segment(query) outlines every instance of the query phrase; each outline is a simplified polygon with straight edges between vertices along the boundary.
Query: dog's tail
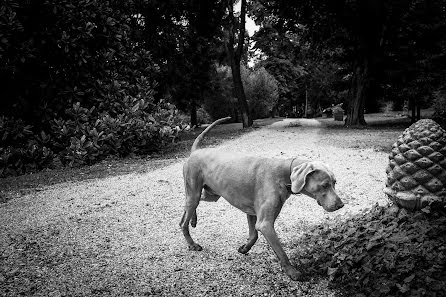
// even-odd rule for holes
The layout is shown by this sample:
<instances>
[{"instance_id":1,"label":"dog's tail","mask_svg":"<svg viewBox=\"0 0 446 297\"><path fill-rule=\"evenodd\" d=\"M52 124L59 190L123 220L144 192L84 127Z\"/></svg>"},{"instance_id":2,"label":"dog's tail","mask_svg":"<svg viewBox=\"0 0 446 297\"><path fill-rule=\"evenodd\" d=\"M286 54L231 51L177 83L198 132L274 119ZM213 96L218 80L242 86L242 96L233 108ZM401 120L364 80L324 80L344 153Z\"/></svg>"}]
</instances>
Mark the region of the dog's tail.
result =
<instances>
[{"instance_id":1,"label":"dog's tail","mask_svg":"<svg viewBox=\"0 0 446 297\"><path fill-rule=\"evenodd\" d=\"M232 118L230 117L224 117L226 118L222 118L215 121L211 124L202 132L200 134L195 140L190 151L193 152L198 149L200 143L205 135L215 126Z\"/></svg>"}]
</instances>

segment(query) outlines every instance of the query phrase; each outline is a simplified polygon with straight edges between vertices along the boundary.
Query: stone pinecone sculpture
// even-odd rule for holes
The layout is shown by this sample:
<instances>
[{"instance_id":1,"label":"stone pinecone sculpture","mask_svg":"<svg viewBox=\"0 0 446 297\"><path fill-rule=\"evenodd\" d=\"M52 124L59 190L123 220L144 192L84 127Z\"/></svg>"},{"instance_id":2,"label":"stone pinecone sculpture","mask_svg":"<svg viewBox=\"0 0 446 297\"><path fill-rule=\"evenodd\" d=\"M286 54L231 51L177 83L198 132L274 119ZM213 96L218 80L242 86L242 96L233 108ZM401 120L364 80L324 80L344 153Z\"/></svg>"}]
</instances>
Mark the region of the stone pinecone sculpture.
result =
<instances>
[{"instance_id":1,"label":"stone pinecone sculpture","mask_svg":"<svg viewBox=\"0 0 446 297\"><path fill-rule=\"evenodd\" d=\"M394 145L389 157L389 164L386 170L387 174L387 180L385 192L391 200L400 206L409 209L420 209L428 205L441 208L446 207L446 131L441 128L434 120L424 119L413 124L403 132Z\"/></svg>"}]
</instances>

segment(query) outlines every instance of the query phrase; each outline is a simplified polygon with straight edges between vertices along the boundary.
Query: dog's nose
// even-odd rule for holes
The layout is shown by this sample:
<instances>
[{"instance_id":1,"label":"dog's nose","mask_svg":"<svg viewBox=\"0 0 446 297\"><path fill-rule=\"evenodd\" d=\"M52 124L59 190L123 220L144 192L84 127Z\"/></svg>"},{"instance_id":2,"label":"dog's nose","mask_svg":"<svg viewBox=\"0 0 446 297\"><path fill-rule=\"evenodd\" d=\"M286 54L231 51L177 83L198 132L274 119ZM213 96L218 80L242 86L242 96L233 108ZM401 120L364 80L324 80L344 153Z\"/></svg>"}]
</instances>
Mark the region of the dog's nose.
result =
<instances>
[{"instance_id":1,"label":"dog's nose","mask_svg":"<svg viewBox=\"0 0 446 297\"><path fill-rule=\"evenodd\" d=\"M335 212L334 211L338 210L344 206L344 203L340 200L339 200L327 211L331 212Z\"/></svg>"}]
</instances>

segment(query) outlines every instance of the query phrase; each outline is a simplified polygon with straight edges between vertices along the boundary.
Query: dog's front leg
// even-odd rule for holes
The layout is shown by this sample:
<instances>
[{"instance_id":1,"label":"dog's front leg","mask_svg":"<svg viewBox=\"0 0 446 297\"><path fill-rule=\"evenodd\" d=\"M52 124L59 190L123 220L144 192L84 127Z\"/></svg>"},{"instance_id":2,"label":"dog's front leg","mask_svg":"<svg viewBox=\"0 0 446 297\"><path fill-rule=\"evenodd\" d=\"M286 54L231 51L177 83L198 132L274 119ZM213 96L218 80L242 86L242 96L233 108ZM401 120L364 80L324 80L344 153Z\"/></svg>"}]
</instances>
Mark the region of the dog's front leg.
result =
<instances>
[{"instance_id":1,"label":"dog's front leg","mask_svg":"<svg viewBox=\"0 0 446 297\"><path fill-rule=\"evenodd\" d=\"M274 228L273 222L264 221L256 225L256 229L260 231L265 237L277 256L281 264L282 268L289 277L294 280L299 280L301 277L301 273L294 267L291 264L288 257L282 247L278 237Z\"/></svg>"},{"instance_id":2,"label":"dog's front leg","mask_svg":"<svg viewBox=\"0 0 446 297\"><path fill-rule=\"evenodd\" d=\"M261 207L258 213L258 218L255 226L256 230L260 231L265 237L277 256L284 271L291 279L296 280L300 279L301 273L294 267L291 264L288 257L283 249L276 232L274 227L274 223L277 217L280 212L282 206L281 202L274 199L268 199Z\"/></svg>"}]
</instances>

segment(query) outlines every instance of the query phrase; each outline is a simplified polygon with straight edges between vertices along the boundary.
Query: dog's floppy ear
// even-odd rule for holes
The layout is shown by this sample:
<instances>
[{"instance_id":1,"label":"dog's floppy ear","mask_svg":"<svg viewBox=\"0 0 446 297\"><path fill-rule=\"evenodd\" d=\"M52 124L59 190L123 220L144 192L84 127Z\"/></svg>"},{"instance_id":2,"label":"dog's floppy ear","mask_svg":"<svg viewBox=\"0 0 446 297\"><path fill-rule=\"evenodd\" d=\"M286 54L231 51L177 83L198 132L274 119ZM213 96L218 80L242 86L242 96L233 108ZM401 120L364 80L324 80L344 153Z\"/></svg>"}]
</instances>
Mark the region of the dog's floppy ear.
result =
<instances>
[{"instance_id":1,"label":"dog's floppy ear","mask_svg":"<svg viewBox=\"0 0 446 297\"><path fill-rule=\"evenodd\" d=\"M307 175L315 170L311 162L301 164L293 169L290 176L291 182L291 191L294 193L300 193L304 187L305 185Z\"/></svg>"}]
</instances>

